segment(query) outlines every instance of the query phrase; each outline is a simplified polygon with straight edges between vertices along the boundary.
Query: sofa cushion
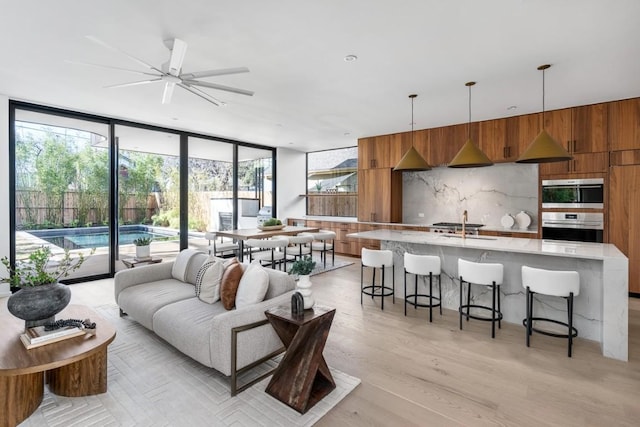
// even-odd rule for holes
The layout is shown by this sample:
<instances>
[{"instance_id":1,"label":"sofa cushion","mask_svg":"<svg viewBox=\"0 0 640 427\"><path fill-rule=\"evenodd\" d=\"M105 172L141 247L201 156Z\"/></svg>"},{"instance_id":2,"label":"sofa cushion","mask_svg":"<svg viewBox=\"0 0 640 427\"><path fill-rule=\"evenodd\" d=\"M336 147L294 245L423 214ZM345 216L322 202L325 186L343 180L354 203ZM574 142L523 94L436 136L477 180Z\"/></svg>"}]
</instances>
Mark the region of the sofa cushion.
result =
<instances>
[{"instance_id":1,"label":"sofa cushion","mask_svg":"<svg viewBox=\"0 0 640 427\"><path fill-rule=\"evenodd\" d=\"M211 367L211 345L224 346L230 354L230 343L222 343L215 337L211 337L211 322L214 317L227 312L219 302L215 304L205 304L192 294L190 298L166 306L157 311L153 318L153 327L154 332L184 354L205 365Z\"/></svg>"},{"instance_id":2,"label":"sofa cushion","mask_svg":"<svg viewBox=\"0 0 640 427\"><path fill-rule=\"evenodd\" d=\"M224 269L224 261L220 259L215 259L211 260L207 260L200 269L196 278L195 289L195 295L202 301L211 304L217 302L220 298L220 285Z\"/></svg>"},{"instance_id":3,"label":"sofa cushion","mask_svg":"<svg viewBox=\"0 0 640 427\"><path fill-rule=\"evenodd\" d=\"M230 310L235 306L236 293L243 273L242 265L236 261L226 267L221 281L220 290L220 298L225 309Z\"/></svg>"},{"instance_id":4,"label":"sofa cushion","mask_svg":"<svg viewBox=\"0 0 640 427\"><path fill-rule=\"evenodd\" d=\"M195 285L198 272L203 264L208 261L209 257L206 253L201 252L196 254L192 257L186 272L186 283L190 284Z\"/></svg>"},{"instance_id":5,"label":"sofa cushion","mask_svg":"<svg viewBox=\"0 0 640 427\"><path fill-rule=\"evenodd\" d=\"M173 279L163 279L158 281L131 286L121 291L118 295L118 305L122 310L148 329L153 330L153 315L161 308L169 304L186 299L194 297L194 289L192 285Z\"/></svg>"},{"instance_id":6,"label":"sofa cushion","mask_svg":"<svg viewBox=\"0 0 640 427\"><path fill-rule=\"evenodd\" d=\"M172 277L175 279L187 283L187 273L188 269L193 257L202 252L192 249L185 249L178 254L174 262L172 269Z\"/></svg>"},{"instance_id":7,"label":"sofa cushion","mask_svg":"<svg viewBox=\"0 0 640 427\"><path fill-rule=\"evenodd\" d=\"M269 286L269 276L265 269L260 265L259 261L250 264L248 268L244 272L239 283L235 300L235 305L237 309L245 306L263 301Z\"/></svg>"}]
</instances>

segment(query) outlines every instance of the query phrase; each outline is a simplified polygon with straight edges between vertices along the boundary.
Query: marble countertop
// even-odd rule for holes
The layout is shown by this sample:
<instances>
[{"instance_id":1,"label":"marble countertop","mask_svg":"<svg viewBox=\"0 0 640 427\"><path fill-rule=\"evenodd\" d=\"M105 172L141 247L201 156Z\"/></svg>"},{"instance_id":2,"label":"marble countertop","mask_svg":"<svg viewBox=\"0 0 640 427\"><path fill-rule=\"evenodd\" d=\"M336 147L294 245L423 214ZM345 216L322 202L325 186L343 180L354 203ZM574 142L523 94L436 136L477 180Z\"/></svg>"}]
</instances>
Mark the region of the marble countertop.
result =
<instances>
[{"instance_id":1,"label":"marble countertop","mask_svg":"<svg viewBox=\"0 0 640 427\"><path fill-rule=\"evenodd\" d=\"M310 216L304 215L299 217L293 218L294 219L299 219L323 221L351 223L372 224L384 226L389 225L393 225L417 227L431 227L431 224L403 223L382 223L376 222L358 221L356 217L347 217L325 216ZM480 230L490 231L513 232L537 234L537 228L520 229L514 228L509 229L499 226L483 226Z\"/></svg>"},{"instance_id":2,"label":"marble countertop","mask_svg":"<svg viewBox=\"0 0 640 427\"><path fill-rule=\"evenodd\" d=\"M468 236L463 240L460 235L440 234L426 232L393 230L384 229L347 234L348 238L355 238L434 245L500 251L575 258L603 260L613 258L626 258L622 252L611 244L549 240L486 236Z\"/></svg>"}]
</instances>

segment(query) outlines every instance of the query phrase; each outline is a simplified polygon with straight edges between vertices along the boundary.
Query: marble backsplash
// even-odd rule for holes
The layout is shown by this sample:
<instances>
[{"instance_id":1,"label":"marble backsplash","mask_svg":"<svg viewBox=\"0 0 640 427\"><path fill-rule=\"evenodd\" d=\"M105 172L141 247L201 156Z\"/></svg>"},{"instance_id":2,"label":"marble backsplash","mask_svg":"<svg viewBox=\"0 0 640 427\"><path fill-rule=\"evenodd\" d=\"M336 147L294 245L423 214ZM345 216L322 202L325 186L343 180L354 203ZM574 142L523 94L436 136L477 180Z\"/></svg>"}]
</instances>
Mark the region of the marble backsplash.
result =
<instances>
[{"instance_id":1,"label":"marble backsplash","mask_svg":"<svg viewBox=\"0 0 640 427\"><path fill-rule=\"evenodd\" d=\"M482 223L488 227L502 228L501 219L507 213L514 217L521 211L525 211L532 218L530 228L537 228L538 200L538 165L507 163L481 168L456 169L444 167L435 168L430 171L403 173L403 223L427 225L442 221L460 223L464 209L468 211L468 223Z\"/></svg>"}]
</instances>

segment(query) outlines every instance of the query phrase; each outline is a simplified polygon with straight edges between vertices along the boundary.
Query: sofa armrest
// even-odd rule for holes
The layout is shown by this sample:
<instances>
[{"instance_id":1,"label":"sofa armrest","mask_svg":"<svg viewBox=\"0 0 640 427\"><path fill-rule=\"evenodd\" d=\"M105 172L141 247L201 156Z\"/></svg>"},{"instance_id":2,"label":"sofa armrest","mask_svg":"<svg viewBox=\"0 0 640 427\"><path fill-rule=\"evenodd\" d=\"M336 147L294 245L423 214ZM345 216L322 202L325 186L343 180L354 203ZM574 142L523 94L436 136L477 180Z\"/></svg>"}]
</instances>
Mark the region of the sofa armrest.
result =
<instances>
[{"instance_id":1,"label":"sofa armrest","mask_svg":"<svg viewBox=\"0 0 640 427\"><path fill-rule=\"evenodd\" d=\"M123 270L117 272L114 277L114 293L116 301L118 301L118 296L121 291L129 287L145 283L172 278L172 272L173 262L168 262L166 263L160 263Z\"/></svg>"}]
</instances>

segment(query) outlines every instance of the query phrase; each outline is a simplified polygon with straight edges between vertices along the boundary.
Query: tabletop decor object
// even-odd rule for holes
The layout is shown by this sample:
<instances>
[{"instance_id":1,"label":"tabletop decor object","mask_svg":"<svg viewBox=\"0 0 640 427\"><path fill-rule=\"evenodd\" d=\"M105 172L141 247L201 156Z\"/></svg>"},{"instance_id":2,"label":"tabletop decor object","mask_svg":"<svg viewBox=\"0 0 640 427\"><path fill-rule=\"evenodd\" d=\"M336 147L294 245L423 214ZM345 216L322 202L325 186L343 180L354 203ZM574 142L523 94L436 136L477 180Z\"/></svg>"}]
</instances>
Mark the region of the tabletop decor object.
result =
<instances>
[{"instance_id":1,"label":"tabletop decor object","mask_svg":"<svg viewBox=\"0 0 640 427\"><path fill-rule=\"evenodd\" d=\"M133 240L133 242L136 247L136 255L135 259L138 261L142 261L151 259L150 250L150 244L152 240L150 237L141 237Z\"/></svg>"},{"instance_id":2,"label":"tabletop decor object","mask_svg":"<svg viewBox=\"0 0 640 427\"><path fill-rule=\"evenodd\" d=\"M65 250L64 257L56 263L50 263L52 255L50 247L42 246L31 253L27 259L17 261L13 268L8 258L4 257L0 260L9 273L8 277L0 278L0 281L9 283L13 287L22 288L10 296L7 302L7 308L11 314L25 321L25 329L32 327L45 325L43 324L55 321L55 315L65 308L69 303L71 295L69 288L65 285L58 283L59 279L68 277L70 273L80 268L85 260L84 254L78 253L77 257L71 255L69 250Z\"/></svg>"},{"instance_id":3,"label":"tabletop decor object","mask_svg":"<svg viewBox=\"0 0 640 427\"><path fill-rule=\"evenodd\" d=\"M301 259L295 261L292 265L289 271L289 274L298 275L298 280L296 286L296 290L303 296L304 302L304 310L311 309L315 303L311 289L312 285L309 274L314 270L316 264L310 256L306 256Z\"/></svg>"}]
</instances>

